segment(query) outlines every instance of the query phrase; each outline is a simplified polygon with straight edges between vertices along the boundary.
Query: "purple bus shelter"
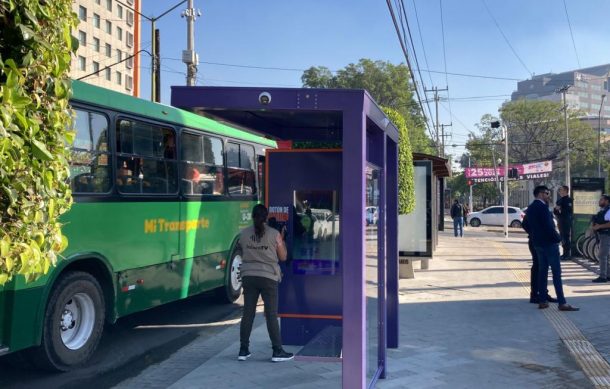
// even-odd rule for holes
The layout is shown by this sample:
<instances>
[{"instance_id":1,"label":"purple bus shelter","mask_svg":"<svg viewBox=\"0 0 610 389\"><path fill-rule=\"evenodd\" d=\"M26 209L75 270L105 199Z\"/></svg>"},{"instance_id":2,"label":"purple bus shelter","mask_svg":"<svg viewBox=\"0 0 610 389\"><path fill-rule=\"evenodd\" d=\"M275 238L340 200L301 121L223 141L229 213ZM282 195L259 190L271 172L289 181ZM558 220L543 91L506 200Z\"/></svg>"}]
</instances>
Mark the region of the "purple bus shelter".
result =
<instances>
[{"instance_id":1,"label":"purple bus shelter","mask_svg":"<svg viewBox=\"0 0 610 389\"><path fill-rule=\"evenodd\" d=\"M324 143L336 144L341 149L340 202L342 210L340 218L341 286L342 295L341 318L342 349L341 354L343 388L364 388L374 386L377 380L386 376L386 348L398 348L398 259L397 224L398 131L371 97L366 90L289 88L195 87L173 86L171 105L203 115L226 121L255 131L277 140L289 140L295 142L309 142L313 145ZM367 225L370 221L367 215L370 199L375 199L377 208L375 238ZM375 269L375 280L370 280L371 268ZM370 185L371 171L375 177L375 185ZM376 286L371 292L371 284Z\"/></svg>"}]
</instances>

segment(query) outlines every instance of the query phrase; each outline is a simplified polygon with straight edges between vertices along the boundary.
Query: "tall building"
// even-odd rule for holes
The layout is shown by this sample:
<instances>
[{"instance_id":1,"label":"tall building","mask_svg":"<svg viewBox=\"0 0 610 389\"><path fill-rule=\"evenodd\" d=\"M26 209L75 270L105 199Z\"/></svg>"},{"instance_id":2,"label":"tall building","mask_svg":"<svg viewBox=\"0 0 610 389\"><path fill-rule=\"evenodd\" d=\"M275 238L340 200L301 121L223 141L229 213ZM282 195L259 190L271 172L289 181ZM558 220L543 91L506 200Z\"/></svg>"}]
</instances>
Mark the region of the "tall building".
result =
<instances>
[{"instance_id":1,"label":"tall building","mask_svg":"<svg viewBox=\"0 0 610 389\"><path fill-rule=\"evenodd\" d=\"M71 62L71 77L77 79L86 76L82 81L135 96L139 96L140 31L141 31L139 14L141 0L73 0L73 9L77 14L80 22L73 33L79 40L79 47Z\"/></svg>"},{"instance_id":2,"label":"tall building","mask_svg":"<svg viewBox=\"0 0 610 389\"><path fill-rule=\"evenodd\" d=\"M569 106L573 108L582 110L588 115L597 117L601 101L602 94L610 95L609 89L610 71L610 64L568 71L561 73L550 73L534 76L528 80L518 82L516 91L512 93L511 100L527 99L538 100L548 100L561 102L562 95L556 91L566 85L571 85L566 94L566 99ZM610 105L605 100L604 108L602 115L610 116Z\"/></svg>"}]
</instances>

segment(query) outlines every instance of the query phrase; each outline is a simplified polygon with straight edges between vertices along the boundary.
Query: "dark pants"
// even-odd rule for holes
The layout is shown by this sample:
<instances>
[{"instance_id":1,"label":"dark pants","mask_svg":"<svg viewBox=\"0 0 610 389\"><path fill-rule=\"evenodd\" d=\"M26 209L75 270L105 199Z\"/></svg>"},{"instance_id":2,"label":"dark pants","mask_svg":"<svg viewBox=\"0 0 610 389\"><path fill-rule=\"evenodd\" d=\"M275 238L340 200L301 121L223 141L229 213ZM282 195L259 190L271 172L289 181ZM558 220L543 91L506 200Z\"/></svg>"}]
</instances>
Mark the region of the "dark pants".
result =
<instances>
[{"instance_id":1,"label":"dark pants","mask_svg":"<svg viewBox=\"0 0 610 389\"><path fill-rule=\"evenodd\" d=\"M240 327L240 343L242 348L249 348L249 340L256 311L259 294L262 298L264 303L264 310L268 332L274 350L282 348L281 338L277 315L278 307L278 282L265 277L245 276L243 279L244 301L243 314Z\"/></svg>"},{"instance_id":2,"label":"dark pants","mask_svg":"<svg viewBox=\"0 0 610 389\"><path fill-rule=\"evenodd\" d=\"M558 224L559 224L560 235L562 240L563 256L566 257L571 257L571 236L572 220L570 219L564 220L560 219Z\"/></svg>"},{"instance_id":3,"label":"dark pants","mask_svg":"<svg viewBox=\"0 0 610 389\"><path fill-rule=\"evenodd\" d=\"M559 257L559 248L558 244L551 244L553 245L541 246L534 246L538 257L539 270L538 279L538 287L539 303L543 303L547 302L547 297L544 295L548 285L548 268L551 267L554 287L559 305L566 304L566 300L563 292L561 274L561 265Z\"/></svg>"},{"instance_id":4,"label":"dark pants","mask_svg":"<svg viewBox=\"0 0 610 389\"><path fill-rule=\"evenodd\" d=\"M461 237L463 236L463 225L464 219L461 217L456 217L453 219L454 229L454 236L457 237L459 233L460 238Z\"/></svg>"},{"instance_id":5,"label":"dark pants","mask_svg":"<svg viewBox=\"0 0 610 389\"><path fill-rule=\"evenodd\" d=\"M538 283L539 283L538 279L539 269L538 256L534 247L531 241L532 240L528 240L528 247L532 257L532 264L530 278L531 285L530 288L530 299L539 302L538 291ZM545 297L546 295L548 299L548 288L545 292Z\"/></svg>"}]
</instances>

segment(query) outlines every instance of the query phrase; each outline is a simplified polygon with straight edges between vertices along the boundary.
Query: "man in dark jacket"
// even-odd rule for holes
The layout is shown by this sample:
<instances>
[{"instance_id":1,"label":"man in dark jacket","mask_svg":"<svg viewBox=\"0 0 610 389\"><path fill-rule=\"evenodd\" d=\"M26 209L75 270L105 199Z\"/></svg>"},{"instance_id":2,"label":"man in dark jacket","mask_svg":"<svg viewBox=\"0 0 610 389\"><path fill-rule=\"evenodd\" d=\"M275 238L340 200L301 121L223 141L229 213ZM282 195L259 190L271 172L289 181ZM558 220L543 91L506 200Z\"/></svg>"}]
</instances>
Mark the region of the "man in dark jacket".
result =
<instances>
[{"instance_id":1,"label":"man in dark jacket","mask_svg":"<svg viewBox=\"0 0 610 389\"><path fill-rule=\"evenodd\" d=\"M558 309L562 311L576 311L580 309L567 304L563 291L561 275L561 266L559 256L559 245L561 238L555 228L553 221L553 217L548 207L548 203L550 198L550 190L545 186L537 186L534 190L534 195L536 198L528 207L528 220L531 239L537 255L539 264L538 285L539 308L544 309L549 307L546 294L548 282L548 268L551 267L554 287L559 305Z\"/></svg>"},{"instance_id":2,"label":"man in dark jacket","mask_svg":"<svg viewBox=\"0 0 610 389\"><path fill-rule=\"evenodd\" d=\"M464 211L463 210L463 206L460 204L458 199L455 199L450 211L451 218L453 219L454 229L454 236L457 237L458 235L458 229L459 231L459 236L462 237L463 235L463 226L464 220L463 215Z\"/></svg>"},{"instance_id":3,"label":"man in dark jacket","mask_svg":"<svg viewBox=\"0 0 610 389\"><path fill-rule=\"evenodd\" d=\"M538 294L538 281L539 265L538 256L534 247L532 241L530 237L530 227L527 215L527 209L525 210L526 214L523 219L522 223L522 227L528 235L528 248L530 252L532 259L532 265L530 271L530 303L538 304L540 300ZM546 289L546 302L557 302L557 299L551 297L548 293L548 289Z\"/></svg>"},{"instance_id":4,"label":"man in dark jacket","mask_svg":"<svg viewBox=\"0 0 610 389\"><path fill-rule=\"evenodd\" d=\"M601 209L593 219L593 230L596 231L599 242L599 252L600 276L592 281L596 283L602 283L609 282L610 270L609 268L610 262L609 254L610 250L610 195L603 194L598 202Z\"/></svg>"},{"instance_id":5,"label":"man in dark jacket","mask_svg":"<svg viewBox=\"0 0 610 389\"><path fill-rule=\"evenodd\" d=\"M571 234L573 215L573 200L569 195L569 187L565 185L560 187L558 191L560 198L556 203L554 209L554 213L558 219L558 225L562 242L563 252L561 258L563 260L568 260L571 256Z\"/></svg>"}]
</instances>

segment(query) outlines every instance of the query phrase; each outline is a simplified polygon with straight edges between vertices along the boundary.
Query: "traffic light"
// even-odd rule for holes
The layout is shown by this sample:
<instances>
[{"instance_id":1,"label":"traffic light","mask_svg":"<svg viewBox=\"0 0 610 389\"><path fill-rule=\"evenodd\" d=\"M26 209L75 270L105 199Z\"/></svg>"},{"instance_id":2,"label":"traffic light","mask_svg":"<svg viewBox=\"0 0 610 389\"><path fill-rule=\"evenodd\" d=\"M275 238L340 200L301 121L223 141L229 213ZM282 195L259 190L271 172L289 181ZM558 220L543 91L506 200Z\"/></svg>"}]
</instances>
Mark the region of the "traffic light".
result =
<instances>
[{"instance_id":1,"label":"traffic light","mask_svg":"<svg viewBox=\"0 0 610 389\"><path fill-rule=\"evenodd\" d=\"M473 180L470 180L470 178L467 182L468 187L469 186L472 186L473 184Z\"/></svg>"},{"instance_id":2,"label":"traffic light","mask_svg":"<svg viewBox=\"0 0 610 389\"><path fill-rule=\"evenodd\" d=\"M513 178L517 179L519 177L518 170L517 168L512 168L508 169L508 178Z\"/></svg>"}]
</instances>

